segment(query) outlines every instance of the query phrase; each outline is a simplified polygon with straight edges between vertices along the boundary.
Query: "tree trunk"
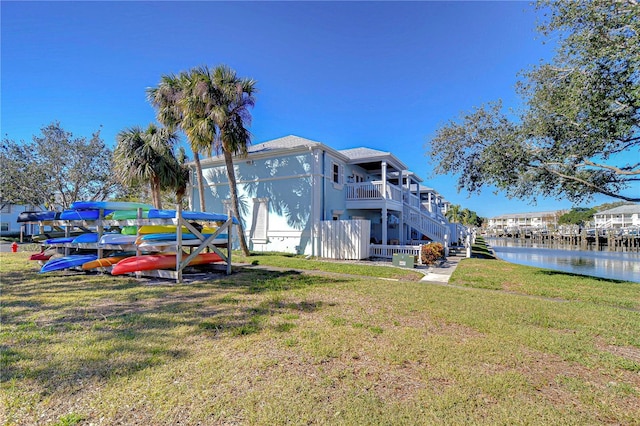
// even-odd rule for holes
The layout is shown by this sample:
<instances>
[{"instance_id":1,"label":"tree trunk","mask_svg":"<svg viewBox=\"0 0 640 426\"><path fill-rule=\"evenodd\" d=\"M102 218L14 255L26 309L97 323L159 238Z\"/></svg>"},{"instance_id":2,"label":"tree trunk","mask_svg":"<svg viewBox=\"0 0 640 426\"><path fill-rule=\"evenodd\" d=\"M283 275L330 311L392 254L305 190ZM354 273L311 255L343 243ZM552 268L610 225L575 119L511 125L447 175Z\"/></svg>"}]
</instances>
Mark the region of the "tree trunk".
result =
<instances>
[{"instance_id":1,"label":"tree trunk","mask_svg":"<svg viewBox=\"0 0 640 426\"><path fill-rule=\"evenodd\" d=\"M194 160L196 168L196 173L198 189L199 196L200 202L200 211L204 212L206 211L205 196L202 169L198 152L197 150L193 149Z\"/></svg>"},{"instance_id":2,"label":"tree trunk","mask_svg":"<svg viewBox=\"0 0 640 426\"><path fill-rule=\"evenodd\" d=\"M239 205L237 193L237 188L232 156L230 152L224 150L223 152L227 171L227 175L229 183L232 206L234 215L238 220L238 231L241 249L245 256L249 256L250 254L245 237L244 227L239 212Z\"/></svg>"},{"instance_id":3,"label":"tree trunk","mask_svg":"<svg viewBox=\"0 0 640 426\"><path fill-rule=\"evenodd\" d=\"M158 209L162 209L161 199L160 186L160 182L159 177L155 176L151 178L151 184L152 202L155 208Z\"/></svg>"}]
</instances>

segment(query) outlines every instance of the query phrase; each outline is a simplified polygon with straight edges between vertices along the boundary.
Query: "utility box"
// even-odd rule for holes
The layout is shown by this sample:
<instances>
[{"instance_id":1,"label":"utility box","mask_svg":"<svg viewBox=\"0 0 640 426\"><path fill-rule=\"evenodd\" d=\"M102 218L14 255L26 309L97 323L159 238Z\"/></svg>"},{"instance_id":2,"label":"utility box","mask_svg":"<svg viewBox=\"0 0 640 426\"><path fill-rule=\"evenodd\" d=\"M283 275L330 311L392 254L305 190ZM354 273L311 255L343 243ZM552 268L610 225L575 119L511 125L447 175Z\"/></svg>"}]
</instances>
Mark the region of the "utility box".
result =
<instances>
[{"instance_id":1,"label":"utility box","mask_svg":"<svg viewBox=\"0 0 640 426\"><path fill-rule=\"evenodd\" d=\"M414 268L415 260L415 256L410 254L394 253L392 260L392 265L405 268Z\"/></svg>"}]
</instances>

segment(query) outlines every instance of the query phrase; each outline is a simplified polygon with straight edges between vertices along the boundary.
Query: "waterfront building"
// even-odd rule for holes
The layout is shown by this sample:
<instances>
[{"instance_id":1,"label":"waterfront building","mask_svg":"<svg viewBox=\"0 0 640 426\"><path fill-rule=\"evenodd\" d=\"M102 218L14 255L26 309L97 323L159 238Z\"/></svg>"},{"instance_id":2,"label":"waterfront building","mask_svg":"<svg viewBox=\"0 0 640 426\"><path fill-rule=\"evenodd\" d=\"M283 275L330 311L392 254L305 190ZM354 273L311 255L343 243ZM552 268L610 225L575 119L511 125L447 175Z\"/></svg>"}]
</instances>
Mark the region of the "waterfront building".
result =
<instances>
[{"instance_id":1,"label":"waterfront building","mask_svg":"<svg viewBox=\"0 0 640 426\"><path fill-rule=\"evenodd\" d=\"M596 228L617 229L635 227L640 227L640 204L630 204L599 212L594 215L594 223Z\"/></svg>"},{"instance_id":2,"label":"waterfront building","mask_svg":"<svg viewBox=\"0 0 640 426\"><path fill-rule=\"evenodd\" d=\"M341 246L364 245L368 252L370 244L386 247L412 245L431 241L449 244L453 242L449 224L445 216L449 204L438 191L423 185L423 179L413 173L395 154L365 147L337 150L323 143L292 135L250 146L246 158L236 158L234 164L241 207L241 215L250 249L258 251L277 251L318 256L326 252L326 246L340 242ZM228 212L230 198L224 158L220 155L201 160L204 177L206 181L205 201L207 211ZM327 230L345 221L360 221L359 234L330 238ZM193 209L199 206L197 187L190 188L190 204Z\"/></svg>"},{"instance_id":3,"label":"waterfront building","mask_svg":"<svg viewBox=\"0 0 640 426\"><path fill-rule=\"evenodd\" d=\"M555 211L532 212L522 213L513 213L500 215L489 219L488 230L499 234L504 233L546 231L556 230L558 227L558 221L559 217L566 213L566 210L559 210Z\"/></svg>"}]
</instances>

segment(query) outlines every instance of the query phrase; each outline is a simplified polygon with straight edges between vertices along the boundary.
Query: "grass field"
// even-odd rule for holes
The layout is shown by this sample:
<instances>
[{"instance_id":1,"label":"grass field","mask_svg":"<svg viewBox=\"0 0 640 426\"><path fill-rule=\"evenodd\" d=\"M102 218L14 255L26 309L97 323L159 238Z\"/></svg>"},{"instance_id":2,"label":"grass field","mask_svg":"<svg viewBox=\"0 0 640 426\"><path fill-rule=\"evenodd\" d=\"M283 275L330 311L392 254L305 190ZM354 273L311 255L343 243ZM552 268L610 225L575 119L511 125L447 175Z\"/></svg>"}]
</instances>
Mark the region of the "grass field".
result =
<instances>
[{"instance_id":1,"label":"grass field","mask_svg":"<svg viewBox=\"0 0 640 426\"><path fill-rule=\"evenodd\" d=\"M172 424L343 424L347 425L384 424L640 424L640 285L562 274L493 260L463 259L446 287L403 278L398 282L367 277L261 270L259 265L278 261L255 256L259 266L236 268L235 274L186 285L63 272L41 276L23 253L0 254L1 283L2 423L7 425ZM355 275L353 266L317 265L315 269ZM372 268L370 274L384 274Z\"/></svg>"}]
</instances>

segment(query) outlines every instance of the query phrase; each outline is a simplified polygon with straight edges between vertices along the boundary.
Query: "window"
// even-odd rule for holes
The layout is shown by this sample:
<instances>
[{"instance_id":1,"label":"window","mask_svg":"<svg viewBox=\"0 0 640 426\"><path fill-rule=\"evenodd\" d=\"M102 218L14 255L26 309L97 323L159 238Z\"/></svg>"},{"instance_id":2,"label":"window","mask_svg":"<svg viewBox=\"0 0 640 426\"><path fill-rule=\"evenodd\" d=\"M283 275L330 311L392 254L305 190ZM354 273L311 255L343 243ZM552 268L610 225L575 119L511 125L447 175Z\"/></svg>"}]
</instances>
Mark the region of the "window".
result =
<instances>
[{"instance_id":1,"label":"window","mask_svg":"<svg viewBox=\"0 0 640 426\"><path fill-rule=\"evenodd\" d=\"M7 214L11 213L11 204L7 203L6 204L2 204L0 209L0 213L7 213Z\"/></svg>"},{"instance_id":2,"label":"window","mask_svg":"<svg viewBox=\"0 0 640 426\"><path fill-rule=\"evenodd\" d=\"M0 223L0 231L3 232L8 232L9 230L9 223L7 222L4 222Z\"/></svg>"},{"instance_id":3,"label":"window","mask_svg":"<svg viewBox=\"0 0 640 426\"><path fill-rule=\"evenodd\" d=\"M253 214L252 227L250 235L252 242L260 244L264 244L268 242L268 229L269 205L268 207L269 199L267 198L253 198Z\"/></svg>"},{"instance_id":4,"label":"window","mask_svg":"<svg viewBox=\"0 0 640 426\"><path fill-rule=\"evenodd\" d=\"M344 167L338 163L332 161L330 170L331 174L331 182L335 185L342 185L344 182L343 176L344 174Z\"/></svg>"}]
</instances>

